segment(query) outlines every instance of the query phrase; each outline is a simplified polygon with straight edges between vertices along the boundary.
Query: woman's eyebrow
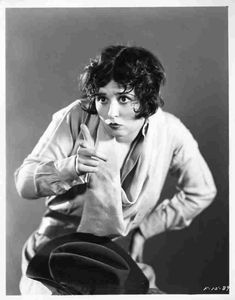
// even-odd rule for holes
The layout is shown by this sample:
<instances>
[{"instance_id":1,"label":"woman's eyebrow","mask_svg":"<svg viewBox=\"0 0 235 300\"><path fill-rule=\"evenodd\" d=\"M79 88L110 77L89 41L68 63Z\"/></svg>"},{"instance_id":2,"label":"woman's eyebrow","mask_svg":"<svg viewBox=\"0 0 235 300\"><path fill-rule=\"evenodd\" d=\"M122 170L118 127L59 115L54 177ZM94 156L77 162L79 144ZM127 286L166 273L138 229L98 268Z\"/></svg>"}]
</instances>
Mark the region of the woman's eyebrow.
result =
<instances>
[{"instance_id":1,"label":"woman's eyebrow","mask_svg":"<svg viewBox=\"0 0 235 300\"><path fill-rule=\"evenodd\" d=\"M114 94L121 95L126 95L130 96L134 96L136 95L129 93L131 92L127 92L123 91L125 92L118 92Z\"/></svg>"},{"instance_id":2,"label":"woman's eyebrow","mask_svg":"<svg viewBox=\"0 0 235 300\"><path fill-rule=\"evenodd\" d=\"M133 97L136 95L129 93L131 92L127 92L123 91L124 92L117 92L113 94L116 95L124 95L133 96ZM109 93L103 92L97 92L92 95L94 96L105 96Z\"/></svg>"},{"instance_id":3,"label":"woman's eyebrow","mask_svg":"<svg viewBox=\"0 0 235 300\"><path fill-rule=\"evenodd\" d=\"M103 92L97 92L92 95L94 96L101 96L99 95L104 96L107 94Z\"/></svg>"}]
</instances>

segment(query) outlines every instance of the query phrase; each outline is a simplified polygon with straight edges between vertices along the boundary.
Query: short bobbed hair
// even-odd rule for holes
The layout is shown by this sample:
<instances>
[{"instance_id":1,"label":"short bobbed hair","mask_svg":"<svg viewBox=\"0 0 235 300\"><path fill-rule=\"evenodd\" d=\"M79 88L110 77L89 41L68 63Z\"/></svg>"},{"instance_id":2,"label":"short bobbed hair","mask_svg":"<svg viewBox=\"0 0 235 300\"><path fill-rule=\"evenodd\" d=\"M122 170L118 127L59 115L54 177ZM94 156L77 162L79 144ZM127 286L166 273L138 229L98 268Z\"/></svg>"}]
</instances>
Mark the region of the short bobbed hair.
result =
<instances>
[{"instance_id":1,"label":"short bobbed hair","mask_svg":"<svg viewBox=\"0 0 235 300\"><path fill-rule=\"evenodd\" d=\"M164 103L160 95L160 87L165 81L165 71L159 59L149 51L141 47L117 45L112 45L103 49L100 55L96 59L92 59L86 67L80 77L80 87L83 99L87 99L89 104L88 106L83 106L83 109L92 114L97 114L95 103L95 95L101 87L105 86L112 80L114 81L123 88L125 92L133 90L140 104L138 110L135 110L136 118L144 117L145 118L155 113L159 106L160 108Z\"/></svg>"}]
</instances>

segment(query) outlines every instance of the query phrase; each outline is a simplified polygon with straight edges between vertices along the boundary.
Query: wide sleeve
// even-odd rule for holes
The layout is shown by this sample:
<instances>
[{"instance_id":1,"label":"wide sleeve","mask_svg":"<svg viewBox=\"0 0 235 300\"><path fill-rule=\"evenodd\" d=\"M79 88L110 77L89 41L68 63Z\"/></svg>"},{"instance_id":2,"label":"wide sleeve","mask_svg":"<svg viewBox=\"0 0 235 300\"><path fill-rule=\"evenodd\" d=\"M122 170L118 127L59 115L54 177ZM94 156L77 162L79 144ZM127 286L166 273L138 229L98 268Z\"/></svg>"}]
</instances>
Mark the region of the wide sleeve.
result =
<instances>
[{"instance_id":1,"label":"wide sleeve","mask_svg":"<svg viewBox=\"0 0 235 300\"><path fill-rule=\"evenodd\" d=\"M20 196L27 199L35 199L47 196L63 194L72 187L72 186L83 182L82 178L77 175L75 168L75 162L76 154L72 154L73 149L76 137L76 134L73 129L73 124L77 124L78 129L81 116L81 112L78 105L75 106L64 108L54 114L50 123L46 130L41 137L31 153L25 159L20 167L15 171L15 181L17 190Z\"/></svg>"},{"instance_id":2,"label":"wide sleeve","mask_svg":"<svg viewBox=\"0 0 235 300\"><path fill-rule=\"evenodd\" d=\"M171 130L174 134L172 141L173 148L174 148L171 165L169 170L171 175L175 176L177 179L176 192L171 199L165 199L158 205L156 205L152 212L147 216L145 218L140 226L142 233L147 238L165 231L168 230L178 230L190 225L193 219L211 204L216 194L216 187L211 172L200 151L197 143L188 129L178 120Z\"/></svg>"}]
</instances>

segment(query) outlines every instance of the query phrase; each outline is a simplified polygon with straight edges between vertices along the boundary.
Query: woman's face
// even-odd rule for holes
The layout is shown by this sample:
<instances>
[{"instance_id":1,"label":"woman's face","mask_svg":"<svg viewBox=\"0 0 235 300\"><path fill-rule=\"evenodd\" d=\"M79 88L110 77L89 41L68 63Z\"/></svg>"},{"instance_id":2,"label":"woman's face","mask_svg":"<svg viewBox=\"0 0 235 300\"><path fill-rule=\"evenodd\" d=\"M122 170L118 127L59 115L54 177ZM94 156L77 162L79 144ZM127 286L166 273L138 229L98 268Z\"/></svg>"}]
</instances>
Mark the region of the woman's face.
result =
<instances>
[{"instance_id":1,"label":"woman's face","mask_svg":"<svg viewBox=\"0 0 235 300\"><path fill-rule=\"evenodd\" d=\"M135 137L138 133L144 123L144 118L136 119L136 114L133 109L139 109L139 102L135 96L134 91L125 92L122 86L118 85L115 81L111 80L106 86L100 88L96 95L95 102L97 112L107 132L112 136L117 138L117 140L122 141L128 140Z\"/></svg>"}]
</instances>

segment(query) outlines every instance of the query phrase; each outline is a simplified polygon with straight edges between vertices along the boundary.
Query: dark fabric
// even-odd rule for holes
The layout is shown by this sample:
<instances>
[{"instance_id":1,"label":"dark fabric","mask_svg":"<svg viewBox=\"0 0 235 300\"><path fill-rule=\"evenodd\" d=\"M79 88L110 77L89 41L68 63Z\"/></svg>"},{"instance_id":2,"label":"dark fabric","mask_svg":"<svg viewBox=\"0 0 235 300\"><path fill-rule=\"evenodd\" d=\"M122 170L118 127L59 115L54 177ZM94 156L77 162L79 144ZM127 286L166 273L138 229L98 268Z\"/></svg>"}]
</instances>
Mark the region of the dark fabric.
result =
<instances>
[{"instance_id":1,"label":"dark fabric","mask_svg":"<svg viewBox=\"0 0 235 300\"><path fill-rule=\"evenodd\" d=\"M74 233L56 238L50 241L39 249L36 255L30 262L26 273L28 277L41 282L53 291L57 290L59 294L138 294L144 294L148 292L149 283L146 277L137 265L127 253L118 245L106 237L98 237L91 234L79 233Z\"/></svg>"},{"instance_id":2,"label":"dark fabric","mask_svg":"<svg viewBox=\"0 0 235 300\"><path fill-rule=\"evenodd\" d=\"M135 230L131 230L127 236L122 236L115 239L113 241L121 247L128 253L130 249L131 242L133 235L135 232Z\"/></svg>"},{"instance_id":3,"label":"dark fabric","mask_svg":"<svg viewBox=\"0 0 235 300\"><path fill-rule=\"evenodd\" d=\"M56 248L51 254L49 264L50 272L52 276L56 281L66 285L69 281L69 287L80 292L87 288L87 294L104 294L106 290L111 290L115 293L119 294L125 292L125 282L129 273L129 267L126 261L118 254L114 251L104 246L93 243L85 242L75 242L71 243L67 243Z\"/></svg>"}]
</instances>

